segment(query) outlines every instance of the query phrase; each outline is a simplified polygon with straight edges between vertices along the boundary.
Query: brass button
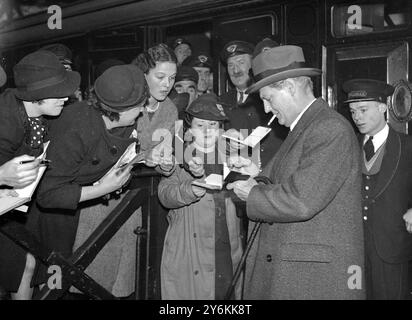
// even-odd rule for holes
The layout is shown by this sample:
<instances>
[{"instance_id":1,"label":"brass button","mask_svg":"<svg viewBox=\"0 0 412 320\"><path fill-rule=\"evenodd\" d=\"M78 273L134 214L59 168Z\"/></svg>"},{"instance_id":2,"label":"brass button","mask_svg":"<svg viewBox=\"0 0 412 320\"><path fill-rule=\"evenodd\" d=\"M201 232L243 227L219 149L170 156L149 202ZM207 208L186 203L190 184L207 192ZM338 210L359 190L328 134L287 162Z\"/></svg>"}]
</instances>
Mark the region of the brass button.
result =
<instances>
[{"instance_id":1,"label":"brass button","mask_svg":"<svg viewBox=\"0 0 412 320\"><path fill-rule=\"evenodd\" d=\"M364 210L368 210L368 207L366 206L365 205Z\"/></svg>"},{"instance_id":2,"label":"brass button","mask_svg":"<svg viewBox=\"0 0 412 320\"><path fill-rule=\"evenodd\" d=\"M367 216L365 216L362 218L366 221L367 220Z\"/></svg>"},{"instance_id":3,"label":"brass button","mask_svg":"<svg viewBox=\"0 0 412 320\"><path fill-rule=\"evenodd\" d=\"M369 186L365 186L365 190L369 190Z\"/></svg>"}]
</instances>

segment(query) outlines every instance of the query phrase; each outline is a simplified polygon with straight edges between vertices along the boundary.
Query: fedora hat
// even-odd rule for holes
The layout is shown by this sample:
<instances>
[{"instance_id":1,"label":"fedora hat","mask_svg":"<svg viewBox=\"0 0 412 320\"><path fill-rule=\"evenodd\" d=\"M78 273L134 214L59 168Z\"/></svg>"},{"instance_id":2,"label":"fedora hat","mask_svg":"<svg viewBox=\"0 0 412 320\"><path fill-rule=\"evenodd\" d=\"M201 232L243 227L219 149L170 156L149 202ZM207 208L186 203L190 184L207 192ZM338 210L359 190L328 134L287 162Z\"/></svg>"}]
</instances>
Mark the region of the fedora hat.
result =
<instances>
[{"instance_id":1,"label":"fedora hat","mask_svg":"<svg viewBox=\"0 0 412 320\"><path fill-rule=\"evenodd\" d=\"M288 78L292 78L302 76L315 76L321 74L322 70L315 68L310 68L306 66L303 51L301 47L290 45L286 45L284 46L279 46L267 49L258 54L252 61L252 67L255 83L250 86L246 91L246 93L251 93L256 91L265 86Z\"/></svg>"},{"instance_id":2,"label":"fedora hat","mask_svg":"<svg viewBox=\"0 0 412 320\"><path fill-rule=\"evenodd\" d=\"M149 92L143 72L136 66L128 64L130 65L119 65L111 67L104 72L101 76L96 79L94 87L97 99L101 102L104 109L114 112L119 112L136 107L138 105L146 101L149 96Z\"/></svg>"},{"instance_id":3,"label":"fedora hat","mask_svg":"<svg viewBox=\"0 0 412 320\"><path fill-rule=\"evenodd\" d=\"M79 86L80 82L80 75L78 72L68 71L65 68L60 62L57 56L51 52L44 50L40 50L27 55L16 64L13 69L16 88L16 96L20 99L26 101L32 101L50 98L62 98L71 96Z\"/></svg>"}]
</instances>

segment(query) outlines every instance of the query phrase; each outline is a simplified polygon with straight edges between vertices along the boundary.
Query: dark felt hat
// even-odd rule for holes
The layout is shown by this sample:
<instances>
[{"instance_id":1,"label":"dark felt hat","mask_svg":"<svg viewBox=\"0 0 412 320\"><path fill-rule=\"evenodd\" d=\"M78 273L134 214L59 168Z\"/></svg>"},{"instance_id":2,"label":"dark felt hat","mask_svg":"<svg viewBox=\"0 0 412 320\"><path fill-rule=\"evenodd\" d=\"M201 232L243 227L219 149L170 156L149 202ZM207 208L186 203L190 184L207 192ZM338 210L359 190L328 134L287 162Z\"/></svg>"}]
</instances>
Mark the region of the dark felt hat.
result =
<instances>
[{"instance_id":1,"label":"dark felt hat","mask_svg":"<svg viewBox=\"0 0 412 320\"><path fill-rule=\"evenodd\" d=\"M197 118L206 120L223 121L228 119L225 113L222 105L217 96L213 93L207 93L200 96L190 104L186 111L189 114Z\"/></svg>"},{"instance_id":2,"label":"dark felt hat","mask_svg":"<svg viewBox=\"0 0 412 320\"><path fill-rule=\"evenodd\" d=\"M197 85L199 78L198 72L192 67L188 66L183 65L185 66L179 66L177 70L176 78L175 79L175 83L177 82L186 80L187 81L192 81L196 83Z\"/></svg>"},{"instance_id":3,"label":"dark felt hat","mask_svg":"<svg viewBox=\"0 0 412 320\"><path fill-rule=\"evenodd\" d=\"M7 76L3 68L0 65L0 87L1 87L5 84L7 80Z\"/></svg>"},{"instance_id":4,"label":"dark felt hat","mask_svg":"<svg viewBox=\"0 0 412 320\"><path fill-rule=\"evenodd\" d=\"M193 67L205 67L211 69L212 67L212 61L210 57L207 55L202 53L198 55L193 55L187 58L183 61L182 65Z\"/></svg>"},{"instance_id":5,"label":"dark felt hat","mask_svg":"<svg viewBox=\"0 0 412 320\"><path fill-rule=\"evenodd\" d=\"M348 98L344 103L363 101L376 101L386 103L388 96L392 95L394 91L394 87L390 85L385 82L371 79L352 79L344 83L342 89L348 94Z\"/></svg>"},{"instance_id":6,"label":"dark felt hat","mask_svg":"<svg viewBox=\"0 0 412 320\"><path fill-rule=\"evenodd\" d=\"M190 41L189 43L185 38L178 38L173 41L173 46L172 44L173 49L174 49L178 46L182 44L186 44L191 47Z\"/></svg>"},{"instance_id":7,"label":"dark felt hat","mask_svg":"<svg viewBox=\"0 0 412 320\"><path fill-rule=\"evenodd\" d=\"M121 65L117 66L114 66L106 70L95 82L94 89L98 100L104 104L101 106L109 111L120 112L134 107L145 102L149 96L149 92L143 72L136 65Z\"/></svg>"},{"instance_id":8,"label":"dark felt hat","mask_svg":"<svg viewBox=\"0 0 412 320\"><path fill-rule=\"evenodd\" d=\"M94 73L94 79L96 79L101 75L108 69L113 66L122 65L126 64L125 62L119 59L111 58L110 58L103 61L99 64L97 66Z\"/></svg>"},{"instance_id":9,"label":"dark felt hat","mask_svg":"<svg viewBox=\"0 0 412 320\"><path fill-rule=\"evenodd\" d=\"M254 45L248 42L236 40L230 42L225 45L221 53L221 60L225 63L226 63L228 58L233 57L239 55L246 54L253 55Z\"/></svg>"},{"instance_id":10,"label":"dark felt hat","mask_svg":"<svg viewBox=\"0 0 412 320\"><path fill-rule=\"evenodd\" d=\"M47 45L41 48L40 50L46 50L51 52L55 54L63 64L72 64L72 52L68 47L63 44L57 43L53 44Z\"/></svg>"},{"instance_id":11,"label":"dark felt hat","mask_svg":"<svg viewBox=\"0 0 412 320\"><path fill-rule=\"evenodd\" d=\"M278 46L265 50L256 56L252 61L252 68L255 81L246 91L246 93L254 92L268 85L288 78L292 78L302 76L314 76L319 75L323 72L320 69L308 67L305 62L303 51L301 47L290 45L286 45L284 46Z\"/></svg>"},{"instance_id":12,"label":"dark felt hat","mask_svg":"<svg viewBox=\"0 0 412 320\"><path fill-rule=\"evenodd\" d=\"M266 37L256 45L254 50L253 53L253 58L254 58L259 54L264 51L274 47L279 46L279 43L272 39L268 37Z\"/></svg>"},{"instance_id":13,"label":"dark felt hat","mask_svg":"<svg viewBox=\"0 0 412 320\"><path fill-rule=\"evenodd\" d=\"M31 101L40 100L50 98L62 98L71 96L79 86L80 82L80 73L73 71L67 71L56 55L49 51L40 50L27 55L16 64L13 69L15 82L17 90L16 95L20 100Z\"/></svg>"}]
</instances>

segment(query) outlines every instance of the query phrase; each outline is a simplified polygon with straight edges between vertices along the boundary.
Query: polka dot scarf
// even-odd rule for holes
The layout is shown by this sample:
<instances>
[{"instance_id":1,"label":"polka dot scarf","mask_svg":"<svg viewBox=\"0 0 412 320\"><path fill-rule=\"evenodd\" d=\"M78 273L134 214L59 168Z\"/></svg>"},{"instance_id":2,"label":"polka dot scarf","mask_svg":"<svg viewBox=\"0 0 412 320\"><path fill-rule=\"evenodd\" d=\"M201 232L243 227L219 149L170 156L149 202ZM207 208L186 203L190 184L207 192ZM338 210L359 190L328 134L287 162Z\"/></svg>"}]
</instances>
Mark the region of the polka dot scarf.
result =
<instances>
[{"instance_id":1,"label":"polka dot scarf","mask_svg":"<svg viewBox=\"0 0 412 320\"><path fill-rule=\"evenodd\" d=\"M33 148L38 148L43 144L43 140L46 133L45 125L44 124L41 118L42 117L29 117L28 120L29 120L30 130L30 146Z\"/></svg>"}]
</instances>

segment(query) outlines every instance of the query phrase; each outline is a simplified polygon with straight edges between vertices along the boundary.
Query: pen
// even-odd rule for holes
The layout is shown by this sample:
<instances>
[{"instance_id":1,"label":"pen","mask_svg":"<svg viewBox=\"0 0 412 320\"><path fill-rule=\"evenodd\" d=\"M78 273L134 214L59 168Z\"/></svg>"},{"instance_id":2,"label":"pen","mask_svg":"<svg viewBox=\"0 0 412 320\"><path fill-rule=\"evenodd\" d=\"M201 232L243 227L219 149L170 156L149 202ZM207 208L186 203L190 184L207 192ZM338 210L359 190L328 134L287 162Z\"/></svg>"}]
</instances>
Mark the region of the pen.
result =
<instances>
[{"instance_id":1,"label":"pen","mask_svg":"<svg viewBox=\"0 0 412 320\"><path fill-rule=\"evenodd\" d=\"M39 165L46 165L46 166L50 164L51 162L51 160L45 159L41 159ZM36 160L24 160L26 161L21 161L20 164L24 164L33 162Z\"/></svg>"},{"instance_id":2,"label":"pen","mask_svg":"<svg viewBox=\"0 0 412 320\"><path fill-rule=\"evenodd\" d=\"M276 115L275 113L269 121L267 125L268 126L273 122L276 117Z\"/></svg>"}]
</instances>

